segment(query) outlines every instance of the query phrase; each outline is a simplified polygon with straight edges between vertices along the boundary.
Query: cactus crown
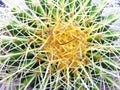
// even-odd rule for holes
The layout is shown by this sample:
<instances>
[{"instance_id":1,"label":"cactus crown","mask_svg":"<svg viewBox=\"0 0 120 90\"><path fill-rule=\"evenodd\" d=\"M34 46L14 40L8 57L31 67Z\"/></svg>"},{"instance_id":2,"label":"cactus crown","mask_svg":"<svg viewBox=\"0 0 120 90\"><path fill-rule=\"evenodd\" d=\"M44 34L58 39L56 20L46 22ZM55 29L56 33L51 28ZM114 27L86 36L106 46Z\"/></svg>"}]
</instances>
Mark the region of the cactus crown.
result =
<instances>
[{"instance_id":1,"label":"cactus crown","mask_svg":"<svg viewBox=\"0 0 120 90\"><path fill-rule=\"evenodd\" d=\"M0 58L2 67L0 72L6 71L6 75L0 82L4 82L13 79L19 79L19 83L16 87L16 89L21 90L25 90L29 88L43 90L71 90L75 89L86 90L98 90L102 89L102 84L109 88L114 87L119 88L119 86L114 79L115 77L120 79L119 75L120 67L119 60L113 60L114 55L119 59L118 54L119 56L120 46L114 45L113 41L117 40L120 35L118 31L113 30L109 30L110 25L119 18L120 14L112 14L105 17L101 15L104 9L107 4L107 0L102 0L98 5L91 4L92 0L25 0L26 8L22 8L21 6L17 6L13 8L11 12L15 19L11 20L10 23L2 28L3 30L0 35L1 42L0 43L0 51L1 53Z\"/></svg>"}]
</instances>

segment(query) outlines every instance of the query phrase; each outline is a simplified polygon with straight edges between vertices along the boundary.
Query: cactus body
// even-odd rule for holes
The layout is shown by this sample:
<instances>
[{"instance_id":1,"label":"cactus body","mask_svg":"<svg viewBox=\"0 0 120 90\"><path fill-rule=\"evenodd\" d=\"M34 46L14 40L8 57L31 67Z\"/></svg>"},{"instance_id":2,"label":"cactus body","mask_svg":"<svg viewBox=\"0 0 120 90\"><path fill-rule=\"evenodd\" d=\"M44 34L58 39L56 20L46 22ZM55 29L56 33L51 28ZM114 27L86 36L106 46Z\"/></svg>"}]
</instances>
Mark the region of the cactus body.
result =
<instances>
[{"instance_id":1,"label":"cactus body","mask_svg":"<svg viewBox=\"0 0 120 90\"><path fill-rule=\"evenodd\" d=\"M119 46L114 45L113 41L117 40L120 36L120 32L109 29L111 24L119 18L120 14L116 13L105 17L101 16L101 14L107 4L107 0L103 0L97 5L91 4L92 0L25 0L27 8L16 7L12 9L11 13L12 12L15 19L11 21L8 25L1 29L5 29L1 33L0 40L1 38L0 47L1 54L0 57L0 62L2 66L0 73L4 71L7 73L4 79L3 77L0 82L5 82L11 79L19 79L19 83L16 87L16 90L26 90L31 87L34 90L93 90L102 90L102 85L107 86L105 87L111 88L109 87L120 88L115 79L116 77L119 81L120 79L119 73L120 69L119 56L120 50ZM111 57L116 57L117 59L116 61ZM5 31L6 35L3 34Z\"/></svg>"}]
</instances>

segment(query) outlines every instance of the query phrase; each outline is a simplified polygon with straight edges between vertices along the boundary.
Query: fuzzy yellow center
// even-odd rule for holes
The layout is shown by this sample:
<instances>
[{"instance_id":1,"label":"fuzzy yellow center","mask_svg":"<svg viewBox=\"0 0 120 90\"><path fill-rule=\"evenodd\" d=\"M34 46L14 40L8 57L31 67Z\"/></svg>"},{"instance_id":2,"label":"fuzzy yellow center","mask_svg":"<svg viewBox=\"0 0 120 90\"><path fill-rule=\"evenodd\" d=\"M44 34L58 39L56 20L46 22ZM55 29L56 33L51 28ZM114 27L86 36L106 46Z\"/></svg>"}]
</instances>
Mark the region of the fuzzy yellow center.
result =
<instances>
[{"instance_id":1,"label":"fuzzy yellow center","mask_svg":"<svg viewBox=\"0 0 120 90\"><path fill-rule=\"evenodd\" d=\"M89 43L87 42L87 38L89 35L89 29L83 30L82 30L76 26L72 25L69 25L65 27L60 26L56 28L50 29L47 41L44 47L44 48L49 54L49 59L55 61L59 62L58 63L58 67L60 68L64 68L70 65L73 67L77 65L86 60L86 52L89 48Z\"/></svg>"}]
</instances>

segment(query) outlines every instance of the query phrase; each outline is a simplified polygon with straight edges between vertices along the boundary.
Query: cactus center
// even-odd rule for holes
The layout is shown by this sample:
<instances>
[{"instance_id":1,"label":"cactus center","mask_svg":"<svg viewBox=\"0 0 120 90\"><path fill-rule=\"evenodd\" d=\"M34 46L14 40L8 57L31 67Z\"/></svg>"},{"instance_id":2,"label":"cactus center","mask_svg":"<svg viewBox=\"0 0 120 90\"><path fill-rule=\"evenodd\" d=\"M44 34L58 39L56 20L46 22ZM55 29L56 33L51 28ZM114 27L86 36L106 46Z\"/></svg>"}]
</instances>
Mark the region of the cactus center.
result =
<instances>
[{"instance_id":1,"label":"cactus center","mask_svg":"<svg viewBox=\"0 0 120 90\"><path fill-rule=\"evenodd\" d=\"M44 51L45 50L48 52L49 56L49 60L51 60L57 62L58 62L59 69L60 68L64 68L70 65L73 67L83 62L85 62L84 60L88 59L87 58L86 53L89 48L90 47L88 41L87 43L87 38L89 35L89 29L82 30L77 26L73 25L69 25L67 26L58 26L52 29L49 29L48 37L44 47Z\"/></svg>"}]
</instances>

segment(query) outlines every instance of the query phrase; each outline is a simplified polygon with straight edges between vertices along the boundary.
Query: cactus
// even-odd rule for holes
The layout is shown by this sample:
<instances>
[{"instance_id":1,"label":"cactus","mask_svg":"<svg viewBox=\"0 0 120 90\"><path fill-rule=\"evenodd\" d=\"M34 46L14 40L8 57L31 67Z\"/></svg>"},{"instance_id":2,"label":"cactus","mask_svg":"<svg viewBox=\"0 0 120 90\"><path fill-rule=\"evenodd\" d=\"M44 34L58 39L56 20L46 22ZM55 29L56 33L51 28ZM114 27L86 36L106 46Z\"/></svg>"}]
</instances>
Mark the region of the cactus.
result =
<instances>
[{"instance_id":1,"label":"cactus","mask_svg":"<svg viewBox=\"0 0 120 90\"><path fill-rule=\"evenodd\" d=\"M113 43L118 39L120 35L120 31L114 30L110 30L110 25L114 22L120 17L120 13L116 13L106 16L101 15L104 9L108 4L107 0L103 0L98 4L91 4L92 0L25 0L26 8L22 8L21 6L17 6L12 8L11 12L14 19L9 22L9 24L5 25L2 29L0 36L0 62L1 66L0 73L6 72L3 78L1 78L0 82L3 83L9 80L15 81L16 79L20 80L16 87L16 90L26 90L30 88L33 90L102 90L103 86L110 88L120 88L116 80L116 79L120 80L119 72L120 70L119 56L120 50L120 46ZM112 58L116 56L116 59Z\"/></svg>"}]
</instances>

